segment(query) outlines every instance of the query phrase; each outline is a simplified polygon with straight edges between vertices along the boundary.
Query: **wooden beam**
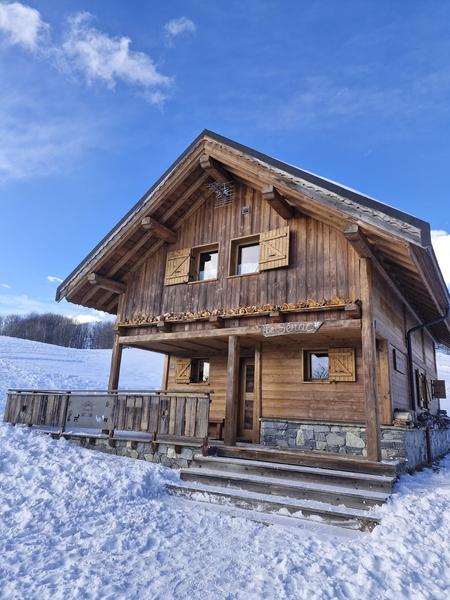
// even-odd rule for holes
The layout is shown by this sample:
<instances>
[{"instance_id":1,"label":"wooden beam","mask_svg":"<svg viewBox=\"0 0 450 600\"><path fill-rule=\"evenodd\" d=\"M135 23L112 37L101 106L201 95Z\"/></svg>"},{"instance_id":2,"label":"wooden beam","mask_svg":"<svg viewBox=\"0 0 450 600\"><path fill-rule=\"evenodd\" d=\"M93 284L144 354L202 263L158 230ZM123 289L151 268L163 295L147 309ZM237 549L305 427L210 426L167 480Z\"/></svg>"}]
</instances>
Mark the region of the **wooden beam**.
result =
<instances>
[{"instance_id":1,"label":"wooden beam","mask_svg":"<svg viewBox=\"0 0 450 600\"><path fill-rule=\"evenodd\" d=\"M111 363L110 373L108 387L108 391L113 391L118 389L121 362L122 354L122 346L119 341L119 336L115 334L113 345Z\"/></svg>"},{"instance_id":2,"label":"wooden beam","mask_svg":"<svg viewBox=\"0 0 450 600\"><path fill-rule=\"evenodd\" d=\"M393 279L384 266L380 261L371 248L364 233L360 229L357 224L346 227L344 231L344 235L354 248L361 259L362 258L370 258L372 265L377 271L400 301L406 306L412 315L418 322L422 322L422 320L406 298L396 282Z\"/></svg>"},{"instance_id":3,"label":"wooden beam","mask_svg":"<svg viewBox=\"0 0 450 600\"><path fill-rule=\"evenodd\" d=\"M381 461L381 451L380 414L377 379L377 364L376 341L373 310L372 293L373 288L371 259L363 256L360 260L360 279L362 310L362 326L361 330L363 367L363 382L364 388L367 446L367 459L374 461Z\"/></svg>"},{"instance_id":4,"label":"wooden beam","mask_svg":"<svg viewBox=\"0 0 450 600\"><path fill-rule=\"evenodd\" d=\"M228 338L227 381L225 415L224 440L225 445L236 445L237 425L239 382L239 369L240 359L239 336L233 335Z\"/></svg>"},{"instance_id":5,"label":"wooden beam","mask_svg":"<svg viewBox=\"0 0 450 600\"><path fill-rule=\"evenodd\" d=\"M294 215L294 210L292 206L290 206L286 200L273 185L267 185L262 188L261 194L263 198L283 219L287 220L291 219Z\"/></svg>"},{"instance_id":6,"label":"wooden beam","mask_svg":"<svg viewBox=\"0 0 450 600\"><path fill-rule=\"evenodd\" d=\"M164 225L160 223L151 217L144 217L141 221L141 225L143 229L151 232L156 237L165 241L169 243L173 243L176 241L177 237L176 233L172 230Z\"/></svg>"},{"instance_id":7,"label":"wooden beam","mask_svg":"<svg viewBox=\"0 0 450 600\"><path fill-rule=\"evenodd\" d=\"M118 294L122 294L126 288L125 284L109 278L99 275L95 273L88 274L88 280L91 284Z\"/></svg>"},{"instance_id":8,"label":"wooden beam","mask_svg":"<svg viewBox=\"0 0 450 600\"><path fill-rule=\"evenodd\" d=\"M228 183L234 179L229 172L223 168L219 162L209 156L209 155L204 154L200 156L199 162L202 169L211 177L216 181L220 183Z\"/></svg>"},{"instance_id":9,"label":"wooden beam","mask_svg":"<svg viewBox=\"0 0 450 600\"><path fill-rule=\"evenodd\" d=\"M192 341L210 338L226 338L233 335L241 337L246 336L253 336L260 341L264 339L259 325L252 325L248 326L234 327L216 329L208 329L193 331L182 331L170 333L154 333L138 335L124 335L120 337L120 343L127 344L153 342L176 342L184 339ZM324 321L318 333L329 333L332 335L339 335L339 331L344 330L358 336L361 329L361 319L338 319L333 320ZM293 333L288 337L293 337L306 336L305 339L314 339L315 334ZM283 336L279 336L279 340L283 343ZM271 337L272 341L275 341L276 337Z\"/></svg>"}]
</instances>

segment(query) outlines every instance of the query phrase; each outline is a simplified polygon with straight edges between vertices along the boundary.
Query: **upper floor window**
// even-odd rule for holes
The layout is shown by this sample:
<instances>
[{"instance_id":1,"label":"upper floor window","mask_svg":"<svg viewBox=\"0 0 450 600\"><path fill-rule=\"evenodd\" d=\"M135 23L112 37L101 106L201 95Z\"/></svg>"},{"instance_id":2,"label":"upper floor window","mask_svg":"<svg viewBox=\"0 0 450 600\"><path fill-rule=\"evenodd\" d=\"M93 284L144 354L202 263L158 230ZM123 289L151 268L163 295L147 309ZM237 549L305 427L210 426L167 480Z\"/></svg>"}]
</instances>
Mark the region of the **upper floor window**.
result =
<instances>
[{"instance_id":1,"label":"upper floor window","mask_svg":"<svg viewBox=\"0 0 450 600\"><path fill-rule=\"evenodd\" d=\"M255 243L239 245L237 255L236 274L241 275L249 273L254 273L259 271L259 253L260 247L259 242Z\"/></svg>"},{"instance_id":2,"label":"upper floor window","mask_svg":"<svg viewBox=\"0 0 450 600\"><path fill-rule=\"evenodd\" d=\"M199 253L198 262L198 268L195 279L199 281L209 280L217 278L218 268L218 249L208 251Z\"/></svg>"}]
</instances>

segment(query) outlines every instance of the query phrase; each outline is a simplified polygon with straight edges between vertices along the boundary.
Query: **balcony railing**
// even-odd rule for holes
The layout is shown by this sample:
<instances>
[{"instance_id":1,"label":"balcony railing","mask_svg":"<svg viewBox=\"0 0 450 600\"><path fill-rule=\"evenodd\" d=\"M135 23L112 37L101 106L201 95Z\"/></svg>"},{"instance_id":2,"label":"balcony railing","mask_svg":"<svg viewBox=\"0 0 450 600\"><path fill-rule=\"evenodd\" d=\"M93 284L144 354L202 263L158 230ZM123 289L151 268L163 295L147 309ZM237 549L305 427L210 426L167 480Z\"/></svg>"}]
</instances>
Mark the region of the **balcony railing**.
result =
<instances>
[{"instance_id":1,"label":"balcony railing","mask_svg":"<svg viewBox=\"0 0 450 600\"><path fill-rule=\"evenodd\" d=\"M127 439L132 439L132 434L146 434L141 438L156 443L204 445L207 443L210 400L210 393L194 393L181 390L121 391L108 392L95 390L22 390L8 390L4 422L33 426L57 435L93 437L95 434L115 438L120 435Z\"/></svg>"}]
</instances>

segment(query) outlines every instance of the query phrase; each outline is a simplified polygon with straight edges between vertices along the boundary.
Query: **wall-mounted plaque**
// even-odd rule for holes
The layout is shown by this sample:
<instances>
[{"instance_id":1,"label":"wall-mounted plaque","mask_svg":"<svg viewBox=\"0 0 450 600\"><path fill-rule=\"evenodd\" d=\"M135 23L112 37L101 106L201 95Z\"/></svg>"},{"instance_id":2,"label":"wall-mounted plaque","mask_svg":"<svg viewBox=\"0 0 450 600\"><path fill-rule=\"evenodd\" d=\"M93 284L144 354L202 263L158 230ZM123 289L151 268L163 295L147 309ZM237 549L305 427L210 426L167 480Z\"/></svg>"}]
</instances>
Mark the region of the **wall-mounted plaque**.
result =
<instances>
[{"instance_id":1,"label":"wall-mounted plaque","mask_svg":"<svg viewBox=\"0 0 450 600\"><path fill-rule=\"evenodd\" d=\"M288 335L302 333L315 333L319 330L323 323L323 321L301 321L299 322L291 322L271 324L265 324L259 326L261 332L264 337L269 337L283 335Z\"/></svg>"},{"instance_id":2,"label":"wall-mounted plaque","mask_svg":"<svg viewBox=\"0 0 450 600\"><path fill-rule=\"evenodd\" d=\"M65 430L73 430L74 428L93 429L111 429L110 424L112 420L113 396L98 396L85 394L87 395L74 395L69 397Z\"/></svg>"}]
</instances>

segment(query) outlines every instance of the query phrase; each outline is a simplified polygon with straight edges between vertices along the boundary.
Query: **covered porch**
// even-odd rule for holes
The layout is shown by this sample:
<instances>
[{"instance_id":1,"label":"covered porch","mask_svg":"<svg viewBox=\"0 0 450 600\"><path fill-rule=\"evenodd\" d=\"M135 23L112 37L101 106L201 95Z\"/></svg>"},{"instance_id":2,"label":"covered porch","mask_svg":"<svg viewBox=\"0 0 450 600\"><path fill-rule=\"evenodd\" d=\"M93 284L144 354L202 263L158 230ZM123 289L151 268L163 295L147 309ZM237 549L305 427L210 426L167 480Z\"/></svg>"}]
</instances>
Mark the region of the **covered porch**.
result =
<instances>
[{"instance_id":1,"label":"covered porch","mask_svg":"<svg viewBox=\"0 0 450 600\"><path fill-rule=\"evenodd\" d=\"M150 328L119 329L114 345L109 388L118 388L122 352L124 347L134 347L166 354L166 359L162 386L169 389L177 389L174 360L209 360L212 375L207 382L191 382L188 387L194 392L208 390L212 398L209 418L209 433L218 432L213 437L223 437L222 444L228 447L244 444L266 445L267 422L271 419L304 420L308 423L333 420L323 412L323 407L335 403L337 419L342 426L363 425L367 452L359 452L360 458L373 461L381 460L379 386L373 383L376 378L377 353L373 330L373 342L369 348L364 340L364 318L358 317L313 321L313 319L302 321L289 321L274 317L261 321L246 319L252 325L240 325L211 322L201 328L192 329L187 325L178 325L175 331L164 330L165 324ZM358 380L353 383L303 381L304 355L311 349L325 348L334 350L338 348L355 350ZM210 440L210 445L219 445L216 440Z\"/></svg>"}]
</instances>

